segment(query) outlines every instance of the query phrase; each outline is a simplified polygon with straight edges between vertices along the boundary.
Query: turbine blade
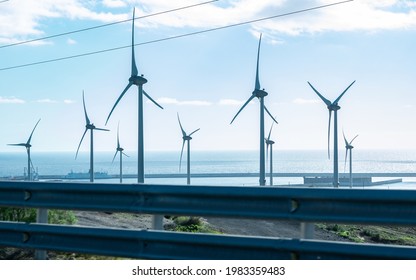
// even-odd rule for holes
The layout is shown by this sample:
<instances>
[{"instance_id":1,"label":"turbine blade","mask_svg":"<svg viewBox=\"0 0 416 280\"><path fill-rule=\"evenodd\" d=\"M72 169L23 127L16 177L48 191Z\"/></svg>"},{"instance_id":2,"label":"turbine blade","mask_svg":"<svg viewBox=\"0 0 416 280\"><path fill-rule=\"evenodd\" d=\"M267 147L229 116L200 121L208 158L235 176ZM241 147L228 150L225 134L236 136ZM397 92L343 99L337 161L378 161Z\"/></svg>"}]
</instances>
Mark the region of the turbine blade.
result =
<instances>
[{"instance_id":1,"label":"turbine blade","mask_svg":"<svg viewBox=\"0 0 416 280\"><path fill-rule=\"evenodd\" d=\"M117 150L115 154L114 155L113 160L112 158L112 163L113 163L119 151Z\"/></svg>"},{"instance_id":2,"label":"turbine blade","mask_svg":"<svg viewBox=\"0 0 416 280\"><path fill-rule=\"evenodd\" d=\"M37 126L41 119L39 119L33 129L28 140L26 144L29 145L30 145L31 139L34 132Z\"/></svg>"},{"instance_id":3,"label":"turbine blade","mask_svg":"<svg viewBox=\"0 0 416 280\"><path fill-rule=\"evenodd\" d=\"M330 130L331 122L332 112L333 111L329 110L329 117L328 132L328 159L330 159Z\"/></svg>"},{"instance_id":4,"label":"turbine blade","mask_svg":"<svg viewBox=\"0 0 416 280\"><path fill-rule=\"evenodd\" d=\"M30 164L33 170L35 169L33 163L31 159L30 160ZM29 154L29 151L28 152Z\"/></svg>"},{"instance_id":5,"label":"turbine blade","mask_svg":"<svg viewBox=\"0 0 416 280\"><path fill-rule=\"evenodd\" d=\"M310 86L321 99L327 106L330 106L332 104L329 100L324 97L314 88L310 82L307 83L310 85Z\"/></svg>"},{"instance_id":6,"label":"turbine blade","mask_svg":"<svg viewBox=\"0 0 416 280\"><path fill-rule=\"evenodd\" d=\"M255 96L256 95L252 95L245 103L240 109L234 117L230 123L231 125L233 122L239 114L245 107Z\"/></svg>"},{"instance_id":7,"label":"turbine blade","mask_svg":"<svg viewBox=\"0 0 416 280\"><path fill-rule=\"evenodd\" d=\"M184 137L188 136L187 135L182 126L181 123L178 112L177 114L178 120L183 136Z\"/></svg>"},{"instance_id":8,"label":"turbine blade","mask_svg":"<svg viewBox=\"0 0 416 280\"><path fill-rule=\"evenodd\" d=\"M269 144L266 140L266 165L269 165L268 160L268 155L269 151L268 153L269 145Z\"/></svg>"},{"instance_id":9,"label":"turbine blade","mask_svg":"<svg viewBox=\"0 0 416 280\"><path fill-rule=\"evenodd\" d=\"M117 133L117 149L121 148L120 147L119 136L119 126L120 122L118 122Z\"/></svg>"},{"instance_id":10,"label":"turbine blade","mask_svg":"<svg viewBox=\"0 0 416 280\"><path fill-rule=\"evenodd\" d=\"M122 152L123 155L127 157L129 157L126 153Z\"/></svg>"},{"instance_id":11,"label":"turbine blade","mask_svg":"<svg viewBox=\"0 0 416 280\"><path fill-rule=\"evenodd\" d=\"M333 104L337 104L342 97L346 92L355 82L354 80L341 94L333 103Z\"/></svg>"},{"instance_id":12,"label":"turbine blade","mask_svg":"<svg viewBox=\"0 0 416 280\"><path fill-rule=\"evenodd\" d=\"M180 159L179 168L179 173L181 169L181 164L183 153L184 148L185 144L185 140L183 140L183 143L181 151Z\"/></svg>"},{"instance_id":13,"label":"turbine blade","mask_svg":"<svg viewBox=\"0 0 416 280\"><path fill-rule=\"evenodd\" d=\"M165 109L154 100L143 90L143 94L151 101L157 106L162 109Z\"/></svg>"},{"instance_id":14,"label":"turbine blade","mask_svg":"<svg viewBox=\"0 0 416 280\"><path fill-rule=\"evenodd\" d=\"M190 136L194 134L196 132L200 130L200 128L197 129L188 135Z\"/></svg>"},{"instance_id":15,"label":"turbine blade","mask_svg":"<svg viewBox=\"0 0 416 280\"><path fill-rule=\"evenodd\" d=\"M259 61L260 49L262 34L260 34L258 49L257 59L256 76L255 86L255 90L260 90L261 86L260 87L259 74Z\"/></svg>"},{"instance_id":16,"label":"turbine blade","mask_svg":"<svg viewBox=\"0 0 416 280\"><path fill-rule=\"evenodd\" d=\"M269 110L268 110L266 106L264 106L265 111L266 111L275 123L278 123L274 117L272 115Z\"/></svg>"},{"instance_id":17,"label":"turbine blade","mask_svg":"<svg viewBox=\"0 0 416 280\"><path fill-rule=\"evenodd\" d=\"M359 136L357 134L350 142L349 144L351 145L354 140Z\"/></svg>"},{"instance_id":18,"label":"turbine blade","mask_svg":"<svg viewBox=\"0 0 416 280\"><path fill-rule=\"evenodd\" d=\"M90 119L88 117L86 108L84 94L84 90L83 92L83 104L84 112L86 120L86 123L87 125L90 124Z\"/></svg>"},{"instance_id":19,"label":"turbine blade","mask_svg":"<svg viewBox=\"0 0 416 280\"><path fill-rule=\"evenodd\" d=\"M131 76L137 76L138 74L138 70L135 61L134 43L134 27L135 11L135 7L133 10L132 28L132 60Z\"/></svg>"},{"instance_id":20,"label":"turbine blade","mask_svg":"<svg viewBox=\"0 0 416 280\"><path fill-rule=\"evenodd\" d=\"M270 139L271 133L273 128L274 122L273 122L271 126L271 128L268 135L267 141L271 140Z\"/></svg>"},{"instance_id":21,"label":"turbine blade","mask_svg":"<svg viewBox=\"0 0 416 280\"><path fill-rule=\"evenodd\" d=\"M94 130L105 131L111 131L108 129L98 128L94 128Z\"/></svg>"},{"instance_id":22,"label":"turbine blade","mask_svg":"<svg viewBox=\"0 0 416 280\"><path fill-rule=\"evenodd\" d=\"M346 146L350 145L349 144L346 138L344 131L343 132L343 136L345 143Z\"/></svg>"},{"instance_id":23,"label":"turbine blade","mask_svg":"<svg viewBox=\"0 0 416 280\"><path fill-rule=\"evenodd\" d=\"M19 143L17 144L7 144L10 146L21 146L25 147L28 145L25 143Z\"/></svg>"},{"instance_id":24,"label":"turbine blade","mask_svg":"<svg viewBox=\"0 0 416 280\"><path fill-rule=\"evenodd\" d=\"M77 159L77 154L78 156L79 149L84 138L88 130L89 129L85 129L85 130L79 143L76 154L75 159Z\"/></svg>"},{"instance_id":25,"label":"turbine blade","mask_svg":"<svg viewBox=\"0 0 416 280\"><path fill-rule=\"evenodd\" d=\"M127 91L133 84L134 83L130 82L129 83L120 95L110 112L108 116L105 124L107 125L109 119L112 113L119 102Z\"/></svg>"},{"instance_id":26,"label":"turbine blade","mask_svg":"<svg viewBox=\"0 0 416 280\"><path fill-rule=\"evenodd\" d=\"M348 148L346 148L346 151L344 165L344 174L346 170L347 157L348 155Z\"/></svg>"}]
</instances>

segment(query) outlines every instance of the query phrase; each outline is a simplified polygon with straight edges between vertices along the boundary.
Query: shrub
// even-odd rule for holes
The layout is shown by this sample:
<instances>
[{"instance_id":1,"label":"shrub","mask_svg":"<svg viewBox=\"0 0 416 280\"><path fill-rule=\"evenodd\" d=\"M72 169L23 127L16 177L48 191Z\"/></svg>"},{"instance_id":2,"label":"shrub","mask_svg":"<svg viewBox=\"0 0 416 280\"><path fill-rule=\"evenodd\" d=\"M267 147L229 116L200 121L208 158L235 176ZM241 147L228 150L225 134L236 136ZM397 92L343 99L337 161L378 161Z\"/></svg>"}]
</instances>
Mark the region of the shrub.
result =
<instances>
[{"instance_id":1,"label":"shrub","mask_svg":"<svg viewBox=\"0 0 416 280\"><path fill-rule=\"evenodd\" d=\"M23 222L30 223L36 222L36 217L37 213L36 209L30 208L18 208L4 207L0 209L0 220L5 221ZM72 224L76 223L76 218L72 211L58 210L48 210L48 223L53 224Z\"/></svg>"}]
</instances>

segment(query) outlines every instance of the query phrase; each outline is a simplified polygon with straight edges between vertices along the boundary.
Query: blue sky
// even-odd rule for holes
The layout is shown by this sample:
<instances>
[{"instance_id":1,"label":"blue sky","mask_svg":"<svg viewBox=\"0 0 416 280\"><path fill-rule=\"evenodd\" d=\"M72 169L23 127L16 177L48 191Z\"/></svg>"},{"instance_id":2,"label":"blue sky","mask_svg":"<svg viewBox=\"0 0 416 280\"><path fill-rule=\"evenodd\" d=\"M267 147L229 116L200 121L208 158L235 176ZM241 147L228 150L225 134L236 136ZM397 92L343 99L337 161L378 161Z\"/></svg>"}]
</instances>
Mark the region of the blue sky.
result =
<instances>
[{"instance_id":1,"label":"blue sky","mask_svg":"<svg viewBox=\"0 0 416 280\"><path fill-rule=\"evenodd\" d=\"M181 150L182 136L176 117L178 112L185 130L189 132L200 128L191 141L192 150L258 150L259 103L254 99L230 126L230 121L254 89L258 34L263 33L260 61L260 83L269 94L265 99L266 105L280 123L273 128L274 149L327 149L328 110L308 85L308 80L329 100L334 100L353 80L357 81L340 101L339 122L340 149L343 149L342 128L349 139L359 134L354 143L357 149L412 149L416 147L416 99L415 95L416 41L416 1L356 0L338 6L157 43L136 46L136 60L139 70L149 80L144 89L166 109L161 110L147 101L144 106L145 150ZM120 141L126 151L137 151L137 90L133 86L118 105L106 127L105 121L114 103L130 78L131 50L126 49L38 65L0 71L0 151L18 151L6 144L25 142L37 120L42 118L32 139L33 151L75 151L85 128L82 101L83 89L90 119L98 127L109 128L110 132L94 132L95 150L115 151L117 124L120 120ZM131 18L132 10L136 6L136 16L144 15L198 3L198 1L134 0L94 1L64 0L11 0L0 4L0 46L55 34ZM203 30L337 2L325 0L291 1L278 0L221 0L213 3L167 14L136 20L135 33L137 43ZM131 41L131 21L108 27L0 49L0 68L3 68L130 45ZM80 151L87 151L89 139L87 135ZM266 119L266 135L272 123Z\"/></svg>"}]
</instances>

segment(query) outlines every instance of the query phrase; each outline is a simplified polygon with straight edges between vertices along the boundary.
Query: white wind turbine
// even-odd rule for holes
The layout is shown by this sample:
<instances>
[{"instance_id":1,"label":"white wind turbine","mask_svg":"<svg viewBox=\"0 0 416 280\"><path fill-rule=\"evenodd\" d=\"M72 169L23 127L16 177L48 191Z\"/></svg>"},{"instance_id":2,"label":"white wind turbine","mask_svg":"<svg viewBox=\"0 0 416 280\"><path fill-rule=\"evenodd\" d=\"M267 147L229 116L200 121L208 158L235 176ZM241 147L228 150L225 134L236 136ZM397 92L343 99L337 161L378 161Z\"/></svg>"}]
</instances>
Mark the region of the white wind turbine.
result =
<instances>
[{"instance_id":1,"label":"white wind turbine","mask_svg":"<svg viewBox=\"0 0 416 280\"><path fill-rule=\"evenodd\" d=\"M138 183L144 183L144 148L143 125L143 95L145 96L157 106L162 109L164 108L155 101L143 90L143 85L148 82L142 75L138 76L138 71L135 60L134 43L134 26L135 10L133 10L132 37L132 49L131 72L131 76L127 85L118 98L110 112L107 118L106 123L107 124L115 108L124 95L127 91L132 85L136 85L138 88Z\"/></svg>"},{"instance_id":2,"label":"white wind turbine","mask_svg":"<svg viewBox=\"0 0 416 280\"><path fill-rule=\"evenodd\" d=\"M266 111L276 124L277 122L264 104L264 97L269 94L263 89L261 89L259 78L259 57L260 53L261 39L262 35L260 35L257 57L256 78L254 91L253 91L251 96L240 109L237 113L232 120L230 124L234 121L239 114L246 106L250 101L256 97L259 99L260 103L260 160L259 181L259 185L264 186L265 184L265 158L264 123L264 111Z\"/></svg>"},{"instance_id":3,"label":"white wind turbine","mask_svg":"<svg viewBox=\"0 0 416 280\"><path fill-rule=\"evenodd\" d=\"M27 171L27 180L30 181L33 179L31 169L32 171L32 164L30 150L32 146L31 144L31 140L34 132L37 126L40 121L40 118L35 125L26 143L10 144L7 145L14 146L22 146L26 148L28 159L27 166L28 164Z\"/></svg>"},{"instance_id":4,"label":"white wind turbine","mask_svg":"<svg viewBox=\"0 0 416 280\"><path fill-rule=\"evenodd\" d=\"M179 167L179 171L180 171L183 152L185 144L186 141L187 143L187 183L189 186L190 182L190 140L192 140L191 134L192 135L201 129L199 128L197 129L192 132L188 135L183 128L180 121L179 114L177 114L179 124L181 129L183 142L181 151Z\"/></svg>"},{"instance_id":5,"label":"white wind turbine","mask_svg":"<svg viewBox=\"0 0 416 280\"><path fill-rule=\"evenodd\" d=\"M350 187L351 189L353 185L352 174L352 149L355 147L351 145L353 144L352 143L358 136L357 134L349 143L347 140L344 133L343 134L345 143L346 147L345 145L346 150L344 167L344 171L345 173L345 169L347 160L348 152L350 153L349 160L349 177Z\"/></svg>"},{"instance_id":6,"label":"white wind turbine","mask_svg":"<svg viewBox=\"0 0 416 280\"><path fill-rule=\"evenodd\" d=\"M118 123L117 132L117 144L116 153L115 153L112 161L113 163L117 155L117 153L120 153L120 169L119 173L120 179L120 183L122 183L122 175L123 177L122 168L122 159L123 155L129 157L128 155L124 153L124 149L120 146L119 135L119 125Z\"/></svg>"},{"instance_id":7,"label":"white wind turbine","mask_svg":"<svg viewBox=\"0 0 416 280\"><path fill-rule=\"evenodd\" d=\"M269 171L270 173L269 172L270 180L269 178L270 184L270 186L273 186L273 146L275 143L274 141L270 139L272 130L274 123L275 122L273 122L267 138L265 138L266 146L266 160L267 162L267 158L269 146L270 146L270 152Z\"/></svg>"},{"instance_id":8,"label":"white wind turbine","mask_svg":"<svg viewBox=\"0 0 416 280\"><path fill-rule=\"evenodd\" d=\"M338 97L333 103L324 97L313 87L311 83L308 82L309 85L327 106L329 113L328 136L328 157L330 157L329 145L330 135L330 131L332 111L334 112L334 146L333 181L333 185L336 189L339 185L339 181L338 160L338 132L337 115L337 111L341 108L338 103L342 97L346 92L355 82L354 80Z\"/></svg>"},{"instance_id":9,"label":"white wind turbine","mask_svg":"<svg viewBox=\"0 0 416 280\"><path fill-rule=\"evenodd\" d=\"M84 138L88 130L90 130L90 171L89 169L90 177L90 182L94 182L94 158L93 153L94 149L93 140L93 131L96 130L105 131L109 131L108 129L98 128L92 123L91 123L89 118L88 117L86 108L85 104L84 91L83 94L83 105L85 117L86 121L85 130L79 143L76 154L75 158L76 160L81 145Z\"/></svg>"}]
</instances>

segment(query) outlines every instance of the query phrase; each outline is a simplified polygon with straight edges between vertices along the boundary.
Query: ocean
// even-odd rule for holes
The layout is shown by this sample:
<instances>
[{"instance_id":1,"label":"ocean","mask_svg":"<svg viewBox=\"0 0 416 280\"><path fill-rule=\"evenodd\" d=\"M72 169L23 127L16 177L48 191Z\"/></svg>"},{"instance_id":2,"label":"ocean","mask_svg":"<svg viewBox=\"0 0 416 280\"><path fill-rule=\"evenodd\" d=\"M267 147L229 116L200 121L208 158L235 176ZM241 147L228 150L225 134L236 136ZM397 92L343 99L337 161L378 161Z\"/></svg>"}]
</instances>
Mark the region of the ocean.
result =
<instances>
[{"instance_id":1,"label":"ocean","mask_svg":"<svg viewBox=\"0 0 416 280\"><path fill-rule=\"evenodd\" d=\"M362 173L415 173L415 177L404 177L402 183L391 184L383 187L394 188L416 188L416 150L353 150L353 172ZM192 151L191 158L191 173L255 173L259 171L259 156L258 151ZM328 159L326 150L287 150L283 151L275 150L273 154L273 173L332 173L333 159ZM66 175L70 172L89 172L89 152L81 152L75 160L75 153L69 152L32 152L31 157L34 167L40 175ZM186 153L184 153L181 170L179 172L179 162L180 152L169 151L165 152L151 152L145 152L145 174L186 174ZM0 153L0 177L7 177L22 176L27 166L27 154L23 152L4 153ZM257 186L258 182L258 177L237 177L235 178L191 178L191 184L201 185ZM119 156L112 162L114 152L96 152L94 156L94 172L108 172L108 174L119 174ZM123 174L137 174L137 158L135 154L129 154L130 157L123 157ZM186 184L186 178L146 178L144 183L157 184ZM303 182L303 178L286 177L288 178L274 177L274 184L278 185L299 184ZM344 172L345 153L339 152L339 170L340 174ZM135 183L137 179L123 179L124 183ZM96 180L102 182L118 182L118 179ZM345 170L348 174L348 162Z\"/></svg>"}]
</instances>

